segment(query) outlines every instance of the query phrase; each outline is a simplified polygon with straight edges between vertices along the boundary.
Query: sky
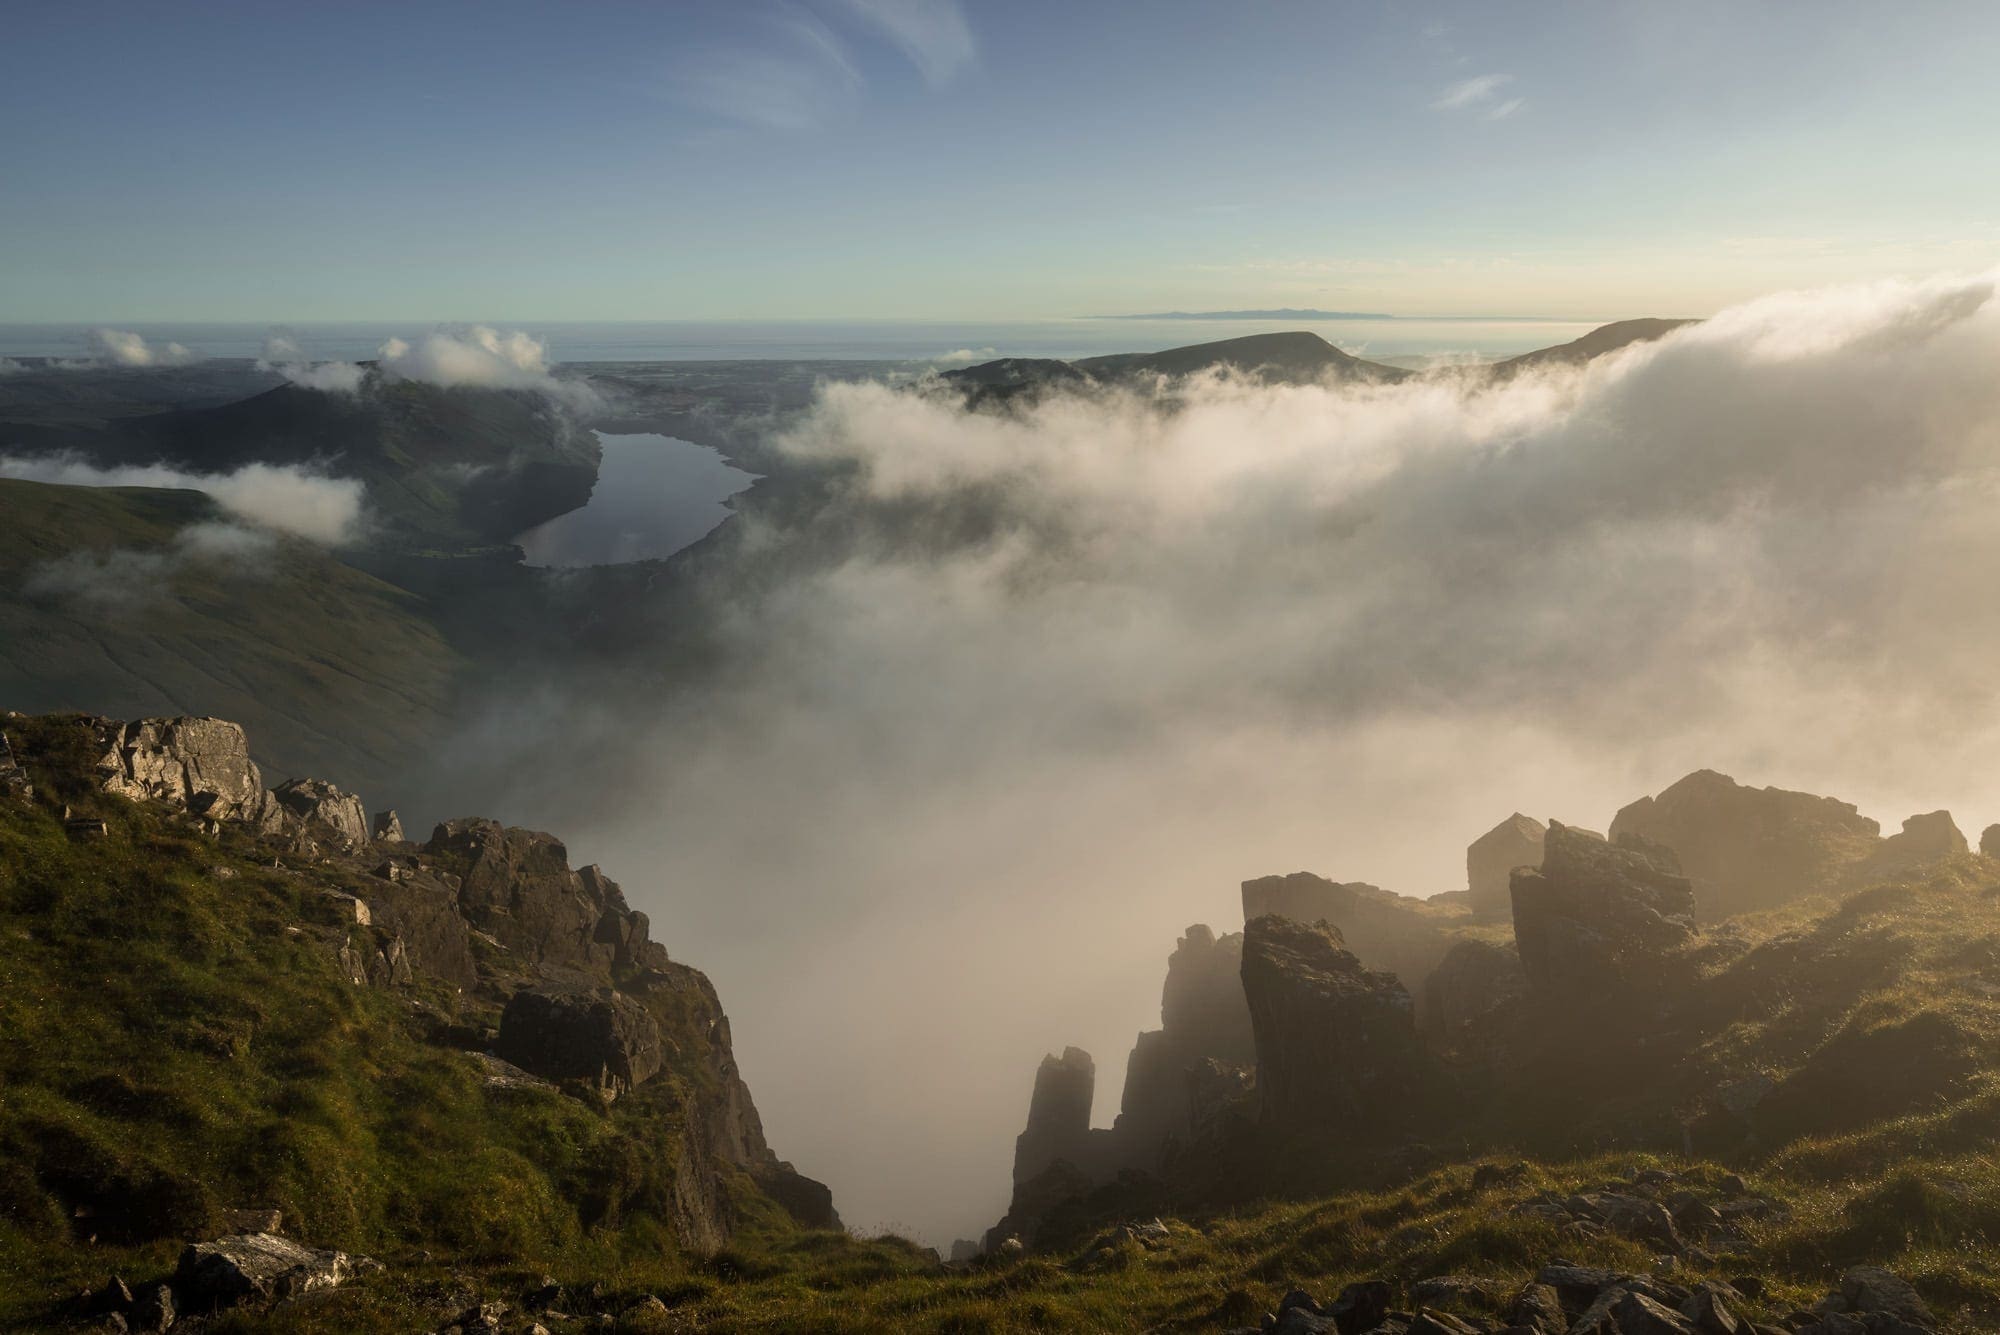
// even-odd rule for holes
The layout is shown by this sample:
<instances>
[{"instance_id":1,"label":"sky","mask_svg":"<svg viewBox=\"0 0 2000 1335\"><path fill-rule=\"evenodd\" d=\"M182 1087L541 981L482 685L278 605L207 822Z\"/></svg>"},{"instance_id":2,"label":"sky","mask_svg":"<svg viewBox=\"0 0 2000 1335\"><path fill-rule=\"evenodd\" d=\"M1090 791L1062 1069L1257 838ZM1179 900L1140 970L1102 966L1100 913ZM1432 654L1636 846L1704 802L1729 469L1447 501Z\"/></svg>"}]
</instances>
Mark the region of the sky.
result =
<instances>
[{"instance_id":1,"label":"sky","mask_svg":"<svg viewBox=\"0 0 2000 1335\"><path fill-rule=\"evenodd\" d=\"M1986 3L1483 3L1145 0L737 0L642 3L71 3L9 6L1 48L0 319L15 321L628 320L834 318L1016 319L1269 306L1572 318L1700 314L1774 288L1988 265L1999 251L2000 177L1988 169L2000 103L1992 88L2000 8Z\"/></svg>"}]
</instances>

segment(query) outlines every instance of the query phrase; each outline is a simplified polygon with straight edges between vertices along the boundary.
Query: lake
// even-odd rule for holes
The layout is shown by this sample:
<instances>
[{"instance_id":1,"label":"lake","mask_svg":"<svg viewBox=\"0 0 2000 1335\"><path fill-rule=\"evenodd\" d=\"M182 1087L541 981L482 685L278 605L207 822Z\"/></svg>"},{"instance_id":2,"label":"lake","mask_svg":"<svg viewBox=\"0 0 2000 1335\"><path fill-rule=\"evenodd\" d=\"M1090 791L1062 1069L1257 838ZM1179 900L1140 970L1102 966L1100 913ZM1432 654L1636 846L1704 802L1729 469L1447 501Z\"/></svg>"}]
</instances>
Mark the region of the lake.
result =
<instances>
[{"instance_id":1,"label":"lake","mask_svg":"<svg viewBox=\"0 0 2000 1335\"><path fill-rule=\"evenodd\" d=\"M714 449L659 434L635 433L599 433L604 454L595 486L587 505L536 526L516 538L530 566L568 568L662 559L700 539L733 514L724 501L749 487L757 477L730 464Z\"/></svg>"}]
</instances>

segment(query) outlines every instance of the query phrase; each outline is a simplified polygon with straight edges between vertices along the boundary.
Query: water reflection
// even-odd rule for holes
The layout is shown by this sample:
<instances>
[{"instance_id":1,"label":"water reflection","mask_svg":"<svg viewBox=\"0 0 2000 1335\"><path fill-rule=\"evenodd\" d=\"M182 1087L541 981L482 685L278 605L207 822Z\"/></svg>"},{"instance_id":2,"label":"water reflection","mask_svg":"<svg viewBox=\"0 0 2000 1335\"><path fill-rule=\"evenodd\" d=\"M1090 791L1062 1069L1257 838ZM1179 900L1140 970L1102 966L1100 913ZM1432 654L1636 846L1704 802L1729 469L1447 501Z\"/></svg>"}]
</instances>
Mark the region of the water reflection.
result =
<instances>
[{"instance_id":1,"label":"water reflection","mask_svg":"<svg viewBox=\"0 0 2000 1335\"><path fill-rule=\"evenodd\" d=\"M624 563L665 557L701 538L732 514L722 502L748 487L757 477L728 464L716 450L660 434L598 434L604 450L598 480L587 505L530 529L516 538L532 567L572 567Z\"/></svg>"}]
</instances>

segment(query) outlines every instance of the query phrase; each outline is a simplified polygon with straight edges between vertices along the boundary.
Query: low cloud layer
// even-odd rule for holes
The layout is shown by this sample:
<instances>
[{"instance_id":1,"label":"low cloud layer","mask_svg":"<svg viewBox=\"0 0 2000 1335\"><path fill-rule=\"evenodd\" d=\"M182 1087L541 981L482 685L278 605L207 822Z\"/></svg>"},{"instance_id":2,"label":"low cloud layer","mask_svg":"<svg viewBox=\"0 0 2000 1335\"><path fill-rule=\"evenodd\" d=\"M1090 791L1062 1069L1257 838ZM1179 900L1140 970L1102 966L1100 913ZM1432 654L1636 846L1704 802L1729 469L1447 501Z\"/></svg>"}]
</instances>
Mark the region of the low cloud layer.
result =
<instances>
[{"instance_id":1,"label":"low cloud layer","mask_svg":"<svg viewBox=\"0 0 2000 1335\"><path fill-rule=\"evenodd\" d=\"M366 369L357 363L334 360L315 362L308 357L294 337L282 331L274 331L266 338L262 352L256 363L257 369L279 373L294 386L328 393L357 394L366 376Z\"/></svg>"},{"instance_id":2,"label":"low cloud layer","mask_svg":"<svg viewBox=\"0 0 2000 1335\"><path fill-rule=\"evenodd\" d=\"M98 327L89 336L91 360L107 365L134 368L179 366L198 360L198 355L178 342L150 343L137 332Z\"/></svg>"},{"instance_id":3,"label":"low cloud layer","mask_svg":"<svg viewBox=\"0 0 2000 1335\"><path fill-rule=\"evenodd\" d=\"M70 457L0 458L0 477L75 486L171 488L200 491L210 496L227 514L244 523L331 546L353 541L363 527L364 486L359 480L334 478L295 467L252 464L228 474L193 473L158 464L102 468Z\"/></svg>"},{"instance_id":4,"label":"low cloud layer","mask_svg":"<svg viewBox=\"0 0 2000 1335\"><path fill-rule=\"evenodd\" d=\"M271 531L223 521L193 524L181 529L167 547L149 550L125 548L74 551L31 568L19 591L32 600L61 604L74 611L94 615L121 613L139 608L170 591L175 577L185 572L223 572L237 578L259 579L276 540Z\"/></svg>"},{"instance_id":5,"label":"low cloud layer","mask_svg":"<svg viewBox=\"0 0 2000 1335\"><path fill-rule=\"evenodd\" d=\"M2000 565L2000 308L1987 275L1774 296L1593 364L1494 383L1471 376L1376 386L1271 387L1222 376L1188 385L1172 406L1118 391L1054 397L1018 415L966 414L950 398L869 385L831 385L783 445L849 479L826 512L779 522L748 508L737 560L753 568L712 614L721 668L707 689L582 700L554 692L496 722L493 734L543 760L560 732L585 759L560 792L517 793L512 806L621 878L676 954L711 969L734 1018L742 1064L781 1152L831 1181L845 1216L949 1241L997 1218L1037 1058L1078 1042L1098 1057L1098 1121L1115 1114L1125 1052L1156 1016L1164 959L1188 922L1237 926L1241 879L1302 868L1421 895L1462 887L1464 845L1514 809L1602 828L1616 807L1700 767L1851 799L1891 825L1909 812L1950 806L1971 831L2000 816L2000 699L1991 688L2000 624L1990 580Z\"/></svg>"},{"instance_id":6,"label":"low cloud layer","mask_svg":"<svg viewBox=\"0 0 2000 1335\"><path fill-rule=\"evenodd\" d=\"M595 393L582 381L560 379L553 374L545 343L522 331L503 332L487 326L476 325L458 329L439 329L411 340L391 338L381 346L377 362L383 374L391 378L425 382L445 387L507 388L533 390L574 408L587 409L596 403Z\"/></svg>"}]
</instances>

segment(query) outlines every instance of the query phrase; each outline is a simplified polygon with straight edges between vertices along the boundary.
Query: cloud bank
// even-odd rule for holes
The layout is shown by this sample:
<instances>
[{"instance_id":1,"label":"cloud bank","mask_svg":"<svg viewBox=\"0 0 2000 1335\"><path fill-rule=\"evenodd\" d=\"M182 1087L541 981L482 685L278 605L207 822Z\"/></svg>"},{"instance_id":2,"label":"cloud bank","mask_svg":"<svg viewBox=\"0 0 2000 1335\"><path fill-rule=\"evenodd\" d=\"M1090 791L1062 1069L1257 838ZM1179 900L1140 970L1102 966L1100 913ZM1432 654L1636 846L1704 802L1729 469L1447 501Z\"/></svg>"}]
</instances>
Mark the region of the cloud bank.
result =
<instances>
[{"instance_id":1,"label":"cloud bank","mask_svg":"<svg viewBox=\"0 0 2000 1335\"><path fill-rule=\"evenodd\" d=\"M151 550L124 548L74 551L30 568L19 592L31 599L64 604L91 615L129 611L169 592L175 576L185 571L219 570L239 578L258 578L275 541L271 531L224 522L192 524L180 530L166 548Z\"/></svg>"},{"instance_id":2,"label":"cloud bank","mask_svg":"<svg viewBox=\"0 0 2000 1335\"><path fill-rule=\"evenodd\" d=\"M419 381L445 387L511 388L533 390L578 410L596 406L597 396L584 381L559 379L550 368L546 344L522 331L502 332L487 326L477 325L455 329L442 328L410 340L391 338L380 347L377 364L383 374L392 379Z\"/></svg>"},{"instance_id":3,"label":"cloud bank","mask_svg":"<svg viewBox=\"0 0 2000 1335\"><path fill-rule=\"evenodd\" d=\"M180 366L199 360L198 355L176 341L155 346L135 332L98 327L89 336L91 358L106 365L135 368Z\"/></svg>"},{"instance_id":4,"label":"cloud bank","mask_svg":"<svg viewBox=\"0 0 2000 1335\"><path fill-rule=\"evenodd\" d=\"M193 473L158 464L102 468L71 457L0 458L0 477L75 486L172 488L200 491L210 496L228 515L247 524L331 546L355 540L363 528L364 485L358 480L328 477L299 467L251 464L226 475Z\"/></svg>"},{"instance_id":5,"label":"cloud bank","mask_svg":"<svg viewBox=\"0 0 2000 1335\"><path fill-rule=\"evenodd\" d=\"M1470 375L1375 386L1265 386L1220 376L1185 384L1172 403L1116 392L1053 397L1019 414L964 413L947 396L831 385L781 443L841 482L823 509L746 507L702 625L719 666L699 687L631 693L552 689L495 717L488 743L520 747L558 790L507 793L502 802L617 875L675 951L714 973L775 1145L832 1184L845 1216L860 1225L896 1221L945 1242L996 1219L1037 1058L1074 1041L1098 1057L1100 1123L1115 1113L1124 1054L1155 1013L1165 955L1188 922L1236 926L1241 879L1302 868L1422 895L1463 886L1463 846L1513 809L1602 828L1616 807L1705 765L1749 781L1833 793L1888 821L1947 806L1972 830L2000 816L2000 695L1991 688L2000 624L1990 581L2000 562L2000 311L1990 274L1775 296L1597 362L1496 383Z\"/></svg>"},{"instance_id":6,"label":"cloud bank","mask_svg":"<svg viewBox=\"0 0 2000 1335\"><path fill-rule=\"evenodd\" d=\"M285 331L275 330L265 339L263 350L256 363L257 369L279 373L290 383L299 387L328 393L357 394L366 375L365 368L356 363L335 360L315 363L305 353L295 338Z\"/></svg>"}]
</instances>

